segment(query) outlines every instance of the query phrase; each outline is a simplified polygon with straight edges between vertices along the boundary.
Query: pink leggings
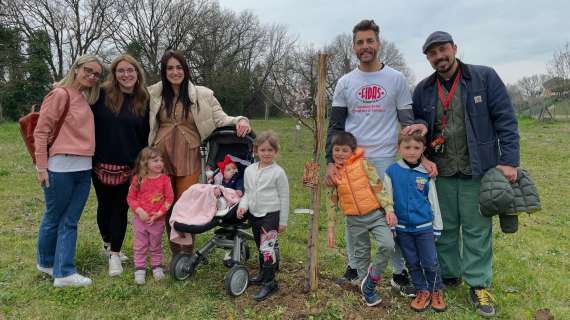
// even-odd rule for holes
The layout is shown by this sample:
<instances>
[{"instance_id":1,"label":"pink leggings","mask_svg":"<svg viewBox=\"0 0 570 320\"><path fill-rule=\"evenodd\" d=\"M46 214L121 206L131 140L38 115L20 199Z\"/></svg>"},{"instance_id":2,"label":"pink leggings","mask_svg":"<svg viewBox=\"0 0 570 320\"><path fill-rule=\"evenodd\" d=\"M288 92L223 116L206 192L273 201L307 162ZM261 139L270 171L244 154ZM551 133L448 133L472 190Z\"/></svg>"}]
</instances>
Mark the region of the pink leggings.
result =
<instances>
[{"instance_id":1,"label":"pink leggings","mask_svg":"<svg viewBox=\"0 0 570 320\"><path fill-rule=\"evenodd\" d=\"M162 237L164 229L164 218L149 225L136 216L133 221L134 239L134 261L135 269L145 269L146 265L146 258L148 253L150 255L151 265L153 268L161 266L163 257L162 244Z\"/></svg>"}]
</instances>

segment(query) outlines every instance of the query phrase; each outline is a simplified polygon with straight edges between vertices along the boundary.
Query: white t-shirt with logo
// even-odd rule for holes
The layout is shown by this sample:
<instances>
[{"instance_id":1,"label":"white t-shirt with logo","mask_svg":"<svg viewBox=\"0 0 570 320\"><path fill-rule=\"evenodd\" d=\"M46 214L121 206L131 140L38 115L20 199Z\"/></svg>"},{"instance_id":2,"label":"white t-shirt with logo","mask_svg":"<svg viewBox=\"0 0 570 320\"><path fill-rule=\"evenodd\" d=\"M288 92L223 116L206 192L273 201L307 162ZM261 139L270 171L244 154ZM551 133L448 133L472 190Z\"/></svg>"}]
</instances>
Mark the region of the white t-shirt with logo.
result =
<instances>
[{"instance_id":1,"label":"white t-shirt with logo","mask_svg":"<svg viewBox=\"0 0 570 320\"><path fill-rule=\"evenodd\" d=\"M411 109L412 102L410 89L405 78L402 73L388 66L384 66L380 71L372 72L364 72L357 68L340 78L336 86L332 104L332 107L344 107L348 109L345 127L345 131L353 134L356 138L359 146L363 147L368 158L395 157L397 150L397 139L399 131L399 125L397 115L397 110Z\"/></svg>"}]
</instances>

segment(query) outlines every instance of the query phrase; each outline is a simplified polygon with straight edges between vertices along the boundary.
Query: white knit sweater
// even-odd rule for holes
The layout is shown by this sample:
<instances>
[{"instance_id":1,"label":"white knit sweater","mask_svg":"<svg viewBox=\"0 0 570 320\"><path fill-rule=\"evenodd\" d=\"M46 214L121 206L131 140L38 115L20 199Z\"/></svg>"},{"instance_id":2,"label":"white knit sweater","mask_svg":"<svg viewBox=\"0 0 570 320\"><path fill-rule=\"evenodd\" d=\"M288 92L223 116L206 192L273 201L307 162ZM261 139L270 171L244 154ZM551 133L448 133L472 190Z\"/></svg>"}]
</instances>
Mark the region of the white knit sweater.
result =
<instances>
[{"instance_id":1,"label":"white knit sweater","mask_svg":"<svg viewBox=\"0 0 570 320\"><path fill-rule=\"evenodd\" d=\"M254 217L264 217L268 212L280 211L280 225L287 225L288 221L289 205L289 186L287 177L283 168L275 163L263 168L259 168L259 161L246 168L244 175L244 184L245 192L238 207L247 209Z\"/></svg>"}]
</instances>

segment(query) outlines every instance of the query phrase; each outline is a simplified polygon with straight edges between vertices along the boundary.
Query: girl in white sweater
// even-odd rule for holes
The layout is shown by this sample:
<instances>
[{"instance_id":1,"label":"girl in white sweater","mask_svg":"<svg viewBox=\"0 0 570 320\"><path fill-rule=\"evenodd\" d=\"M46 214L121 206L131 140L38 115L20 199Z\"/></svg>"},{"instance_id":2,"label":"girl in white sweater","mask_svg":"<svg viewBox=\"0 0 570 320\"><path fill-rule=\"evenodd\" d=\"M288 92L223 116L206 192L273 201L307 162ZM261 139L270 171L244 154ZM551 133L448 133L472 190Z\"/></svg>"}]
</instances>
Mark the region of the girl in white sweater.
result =
<instances>
[{"instance_id":1,"label":"girl in white sweater","mask_svg":"<svg viewBox=\"0 0 570 320\"><path fill-rule=\"evenodd\" d=\"M270 294L278 289L275 279L275 269L278 257L274 251L278 233L286 231L289 208L289 189L288 180L283 168L274 162L279 149L277 134L270 130L262 133L258 136L254 144L254 150L259 161L246 168L244 175L244 181L245 193L241 200L237 213L238 218L243 218L248 210L254 237L259 253L260 274L250 279L250 283L263 285L253 299L260 301L266 299Z\"/></svg>"}]
</instances>

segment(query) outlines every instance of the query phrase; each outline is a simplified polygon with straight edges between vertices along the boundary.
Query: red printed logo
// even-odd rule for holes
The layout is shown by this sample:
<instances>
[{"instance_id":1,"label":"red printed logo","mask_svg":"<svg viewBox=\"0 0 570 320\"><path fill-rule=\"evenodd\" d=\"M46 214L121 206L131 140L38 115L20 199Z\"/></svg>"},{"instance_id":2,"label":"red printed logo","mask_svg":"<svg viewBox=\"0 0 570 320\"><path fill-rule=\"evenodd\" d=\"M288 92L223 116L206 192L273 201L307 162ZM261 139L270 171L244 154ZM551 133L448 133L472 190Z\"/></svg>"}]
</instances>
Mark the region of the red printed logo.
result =
<instances>
[{"instance_id":1,"label":"red printed logo","mask_svg":"<svg viewBox=\"0 0 570 320\"><path fill-rule=\"evenodd\" d=\"M386 94L385 90L380 86L378 85L368 85L362 87L358 89L357 94L359 99L363 102L367 103L376 102L382 99Z\"/></svg>"}]
</instances>

